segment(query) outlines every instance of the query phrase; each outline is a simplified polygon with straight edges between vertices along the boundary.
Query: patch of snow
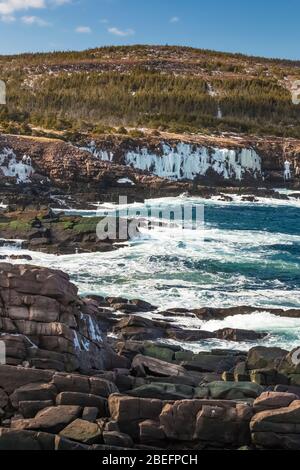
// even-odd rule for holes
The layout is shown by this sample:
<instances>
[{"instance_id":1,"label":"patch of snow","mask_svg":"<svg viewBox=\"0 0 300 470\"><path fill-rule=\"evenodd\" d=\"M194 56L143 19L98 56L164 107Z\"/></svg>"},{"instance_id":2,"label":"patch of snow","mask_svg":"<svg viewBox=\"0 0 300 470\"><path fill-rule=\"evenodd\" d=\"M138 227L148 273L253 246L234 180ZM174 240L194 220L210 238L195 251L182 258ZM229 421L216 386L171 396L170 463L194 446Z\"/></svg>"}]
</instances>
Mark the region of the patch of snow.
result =
<instances>
[{"instance_id":1,"label":"patch of snow","mask_svg":"<svg viewBox=\"0 0 300 470\"><path fill-rule=\"evenodd\" d=\"M122 184L131 184L133 187L135 184L131 179L127 178L122 178L118 180L117 183Z\"/></svg>"}]
</instances>

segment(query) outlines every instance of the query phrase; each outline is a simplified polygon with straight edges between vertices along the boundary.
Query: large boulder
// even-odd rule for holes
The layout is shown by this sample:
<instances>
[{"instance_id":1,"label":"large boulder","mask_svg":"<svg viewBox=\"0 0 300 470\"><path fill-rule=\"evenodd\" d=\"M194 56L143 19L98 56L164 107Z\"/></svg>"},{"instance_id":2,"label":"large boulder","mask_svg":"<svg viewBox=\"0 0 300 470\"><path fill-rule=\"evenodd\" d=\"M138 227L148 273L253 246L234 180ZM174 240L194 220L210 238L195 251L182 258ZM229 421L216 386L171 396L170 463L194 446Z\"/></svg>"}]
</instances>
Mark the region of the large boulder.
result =
<instances>
[{"instance_id":1,"label":"large boulder","mask_svg":"<svg viewBox=\"0 0 300 470\"><path fill-rule=\"evenodd\" d=\"M268 391L263 393L254 401L253 406L255 412L259 412L269 410L287 407L294 401L299 399L299 397L292 393L276 392L272 392Z\"/></svg>"},{"instance_id":2,"label":"large boulder","mask_svg":"<svg viewBox=\"0 0 300 470\"><path fill-rule=\"evenodd\" d=\"M136 440L139 436L139 423L146 420L157 420L162 410L164 403L162 400L154 399L149 399L125 396L123 395L115 394L110 396L108 401L111 419L116 422L121 432L128 434Z\"/></svg>"},{"instance_id":3,"label":"large boulder","mask_svg":"<svg viewBox=\"0 0 300 470\"><path fill-rule=\"evenodd\" d=\"M136 375L142 377L146 377L147 375L151 375L163 377L165 376L168 377L184 377L189 375L185 368L177 364L173 364L154 358L141 355L136 355L132 363L132 369Z\"/></svg>"},{"instance_id":4,"label":"large boulder","mask_svg":"<svg viewBox=\"0 0 300 470\"><path fill-rule=\"evenodd\" d=\"M255 445L265 448L274 449L299 450L300 446L300 400L294 400L289 406L277 409L263 411L256 414L252 419L250 425L252 436L252 440Z\"/></svg>"},{"instance_id":5,"label":"large boulder","mask_svg":"<svg viewBox=\"0 0 300 470\"><path fill-rule=\"evenodd\" d=\"M261 339L267 336L267 333L259 332L248 330L239 329L227 328L223 328L225 329L218 330L214 332L217 338L226 340L231 341L239 342L240 341L253 341Z\"/></svg>"},{"instance_id":6,"label":"large boulder","mask_svg":"<svg viewBox=\"0 0 300 470\"><path fill-rule=\"evenodd\" d=\"M268 347L258 346L253 348L249 350L247 361L247 365L248 369L273 369L277 367L281 361L288 353L288 351L282 349L277 347Z\"/></svg>"},{"instance_id":7,"label":"large boulder","mask_svg":"<svg viewBox=\"0 0 300 470\"><path fill-rule=\"evenodd\" d=\"M251 398L257 398L264 390L264 388L257 384L250 382L233 382L215 381L196 388L195 392L195 396L199 398L206 398L233 400Z\"/></svg>"},{"instance_id":8,"label":"large boulder","mask_svg":"<svg viewBox=\"0 0 300 470\"><path fill-rule=\"evenodd\" d=\"M293 350L284 356L281 361L278 367L279 371L283 374L290 376L291 376L293 384L294 385L300 385L300 348L298 347ZM295 381L297 376L298 376L298 381Z\"/></svg>"},{"instance_id":9,"label":"large boulder","mask_svg":"<svg viewBox=\"0 0 300 470\"><path fill-rule=\"evenodd\" d=\"M188 399L193 398L194 392L194 388L190 386L182 384L159 383L155 383L151 382L153 383L146 384L136 388L129 392L128 393L132 396L143 398L157 398L163 400L175 400Z\"/></svg>"},{"instance_id":10,"label":"large boulder","mask_svg":"<svg viewBox=\"0 0 300 470\"><path fill-rule=\"evenodd\" d=\"M224 402L213 400L185 400L165 405L160 415L159 419L161 428L168 440L186 442L201 442L209 447L226 448L234 448L250 443L250 436L249 425L252 415L252 408L246 404L231 402Z\"/></svg>"},{"instance_id":11,"label":"large boulder","mask_svg":"<svg viewBox=\"0 0 300 470\"><path fill-rule=\"evenodd\" d=\"M69 406L64 405L60 406L50 407L39 412L33 419L21 420L17 420L13 423L13 427L17 429L26 430L31 430L40 431L57 434L69 424L80 416L81 410L80 406Z\"/></svg>"}]
</instances>

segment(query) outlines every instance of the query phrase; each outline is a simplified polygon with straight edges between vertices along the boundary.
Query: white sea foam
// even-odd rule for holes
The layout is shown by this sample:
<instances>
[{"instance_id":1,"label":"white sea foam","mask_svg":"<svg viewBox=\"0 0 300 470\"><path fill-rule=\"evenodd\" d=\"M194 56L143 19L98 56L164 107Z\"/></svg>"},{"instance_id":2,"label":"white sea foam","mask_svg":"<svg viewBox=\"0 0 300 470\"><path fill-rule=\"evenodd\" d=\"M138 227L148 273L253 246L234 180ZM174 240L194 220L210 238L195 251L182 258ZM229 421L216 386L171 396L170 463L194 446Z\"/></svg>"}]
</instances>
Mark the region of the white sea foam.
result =
<instances>
[{"instance_id":1,"label":"white sea foam","mask_svg":"<svg viewBox=\"0 0 300 470\"><path fill-rule=\"evenodd\" d=\"M187 230L183 240L180 228L156 227L150 232L142 229L140 237L133 240L119 250L106 253L92 253L57 256L34 252L22 251L31 255L33 259L30 263L61 269L69 273L82 294L90 293L131 298L141 298L156 305L162 310L175 307L198 308L202 306L219 307L226 307L246 305L258 307L258 312L250 315L230 317L220 322L215 321L204 323L197 319L177 317L176 322L188 328L198 328L213 330L227 326L271 332L270 336L263 340L263 344L279 344L286 347L300 341L300 321L267 314L265 310L272 307L291 308L300 308L300 286L291 286L288 279L293 277L297 278L300 268L299 256L295 255L277 258L278 246L293 247L300 242L300 235L260 230L230 230L207 224L198 231ZM167 198L147 201L148 205L170 207L186 202L185 196L181 198ZM191 344L190 348L232 347L232 343L211 341L204 344ZM231 204L218 201L208 201L197 198L189 198L189 203L210 205ZM15 247L1 247L0 254L12 254L16 252ZM101 209L109 212L116 209L116 205L104 204ZM249 342L236 347L249 348ZM136 203L133 207L140 208L144 205ZM233 205L245 203L235 201ZM95 210L85 215L95 214ZM125 210L127 205L119 208Z\"/></svg>"}]
</instances>

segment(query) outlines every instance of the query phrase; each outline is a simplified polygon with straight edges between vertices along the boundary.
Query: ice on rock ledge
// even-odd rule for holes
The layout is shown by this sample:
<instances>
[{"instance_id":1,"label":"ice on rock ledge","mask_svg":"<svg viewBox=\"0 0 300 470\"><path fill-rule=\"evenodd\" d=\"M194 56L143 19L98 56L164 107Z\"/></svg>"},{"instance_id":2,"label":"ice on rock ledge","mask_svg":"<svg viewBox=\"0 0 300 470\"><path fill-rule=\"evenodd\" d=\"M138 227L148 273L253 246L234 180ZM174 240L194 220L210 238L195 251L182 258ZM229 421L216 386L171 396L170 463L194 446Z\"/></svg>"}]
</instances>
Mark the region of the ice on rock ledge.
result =
<instances>
[{"instance_id":1,"label":"ice on rock ledge","mask_svg":"<svg viewBox=\"0 0 300 470\"><path fill-rule=\"evenodd\" d=\"M99 160L105 161L112 162L114 156L112 152L109 152L105 150L97 149L94 141L93 141L89 143L87 147L80 147L80 150L87 151L90 153L95 157L101 159Z\"/></svg>"},{"instance_id":2,"label":"ice on rock ledge","mask_svg":"<svg viewBox=\"0 0 300 470\"><path fill-rule=\"evenodd\" d=\"M18 183L25 183L30 181L30 179L34 172L31 162L31 157L24 155L21 161L18 161L15 154L12 149L5 148L0 151L0 169L5 176L10 177L15 177Z\"/></svg>"},{"instance_id":3,"label":"ice on rock ledge","mask_svg":"<svg viewBox=\"0 0 300 470\"><path fill-rule=\"evenodd\" d=\"M187 179L192 180L199 176L205 176L209 170L213 170L217 174L225 179L231 179L242 180L247 173L256 179L261 173L261 159L257 153L252 149L246 149L232 150L224 148L214 148L210 150L205 147L194 147L190 144L180 143L174 148L166 144L163 145L163 154L159 155L149 152L147 147L135 152L128 152L125 157L126 164L138 169L150 172L158 176L175 180Z\"/></svg>"},{"instance_id":4,"label":"ice on rock ledge","mask_svg":"<svg viewBox=\"0 0 300 470\"><path fill-rule=\"evenodd\" d=\"M153 153L146 147L139 148L133 151L129 151L125 153L124 158L125 164L132 167L143 171L147 171L157 176L173 180L192 180L199 176L205 176L210 169L224 179L229 179L242 180L246 174L255 178L261 176L261 159L254 149L248 148L241 149L213 148L209 148L202 146L197 146L181 142L174 147L164 143L162 145L162 154ZM97 149L95 142L91 142L87 147L81 149L88 151L101 160L112 162L114 161L114 154L105 150Z\"/></svg>"}]
</instances>

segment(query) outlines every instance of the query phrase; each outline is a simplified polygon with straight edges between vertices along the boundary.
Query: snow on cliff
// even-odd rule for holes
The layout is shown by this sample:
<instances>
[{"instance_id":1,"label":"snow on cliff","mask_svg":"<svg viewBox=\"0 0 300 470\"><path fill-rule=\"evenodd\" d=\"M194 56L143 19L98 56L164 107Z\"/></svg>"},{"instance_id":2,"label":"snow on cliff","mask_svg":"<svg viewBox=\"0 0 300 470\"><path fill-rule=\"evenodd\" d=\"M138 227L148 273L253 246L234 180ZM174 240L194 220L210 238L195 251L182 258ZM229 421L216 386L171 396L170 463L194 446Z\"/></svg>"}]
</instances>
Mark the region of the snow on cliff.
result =
<instances>
[{"instance_id":1,"label":"snow on cliff","mask_svg":"<svg viewBox=\"0 0 300 470\"><path fill-rule=\"evenodd\" d=\"M18 183L25 182L29 182L30 178L33 174L34 170L32 166L31 159L29 156L24 155L22 160L18 161L16 156L12 149L6 148L0 151L0 169L4 175L8 177L15 177Z\"/></svg>"},{"instance_id":2,"label":"snow on cliff","mask_svg":"<svg viewBox=\"0 0 300 470\"><path fill-rule=\"evenodd\" d=\"M125 152L124 157L125 164L144 171L147 171L157 176L173 180L192 180L199 176L205 176L210 170L226 180L241 180L247 175L257 179L261 174L261 158L252 148L239 148L235 149L219 148L209 148L202 146L197 146L182 142L173 147L163 142L161 153L155 153L144 147ZM84 149L89 151L102 160L114 162L114 156L112 152L97 149L94 142Z\"/></svg>"}]
</instances>

